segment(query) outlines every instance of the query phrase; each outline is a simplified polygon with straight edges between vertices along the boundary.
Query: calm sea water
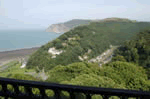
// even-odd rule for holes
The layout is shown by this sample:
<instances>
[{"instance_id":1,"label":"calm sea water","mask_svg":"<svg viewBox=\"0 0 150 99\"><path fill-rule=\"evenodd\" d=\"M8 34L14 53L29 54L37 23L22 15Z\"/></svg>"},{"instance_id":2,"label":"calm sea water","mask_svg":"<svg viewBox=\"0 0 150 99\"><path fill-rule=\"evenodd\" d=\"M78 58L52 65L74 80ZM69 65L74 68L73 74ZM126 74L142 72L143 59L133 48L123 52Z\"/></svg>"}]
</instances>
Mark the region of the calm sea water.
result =
<instances>
[{"instance_id":1,"label":"calm sea water","mask_svg":"<svg viewBox=\"0 0 150 99\"><path fill-rule=\"evenodd\" d=\"M58 37L59 36L61 35L59 34L49 32L45 32L45 30L0 30L0 52L4 51L8 51L13 50L25 48L38 47L47 43L47 42L52 40Z\"/></svg>"}]
</instances>

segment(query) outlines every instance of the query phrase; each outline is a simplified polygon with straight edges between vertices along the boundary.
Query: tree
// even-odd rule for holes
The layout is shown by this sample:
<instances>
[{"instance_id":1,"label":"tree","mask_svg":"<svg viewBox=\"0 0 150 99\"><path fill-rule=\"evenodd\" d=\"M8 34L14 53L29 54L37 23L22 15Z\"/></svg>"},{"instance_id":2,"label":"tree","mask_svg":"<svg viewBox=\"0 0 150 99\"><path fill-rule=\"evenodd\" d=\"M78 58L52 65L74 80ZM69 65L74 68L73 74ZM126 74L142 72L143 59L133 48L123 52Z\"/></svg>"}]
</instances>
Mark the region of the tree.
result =
<instances>
[{"instance_id":1,"label":"tree","mask_svg":"<svg viewBox=\"0 0 150 99\"><path fill-rule=\"evenodd\" d=\"M113 62L109 64L108 65L103 67L105 69L100 70L101 74L100 72L100 75L105 75L105 76L110 78L117 82L118 83L120 83L124 85L124 83L127 89L141 90L139 89L145 90L149 90L147 85L146 84L148 80L148 76L146 74L146 70L142 68L144 67L137 66L134 64L126 62L116 61L117 62ZM108 67L109 69L107 72Z\"/></svg>"},{"instance_id":2,"label":"tree","mask_svg":"<svg viewBox=\"0 0 150 99\"><path fill-rule=\"evenodd\" d=\"M111 61L113 62L116 61L121 61L126 62L126 58L125 60L124 56L116 55L118 56L113 57Z\"/></svg>"}]
</instances>

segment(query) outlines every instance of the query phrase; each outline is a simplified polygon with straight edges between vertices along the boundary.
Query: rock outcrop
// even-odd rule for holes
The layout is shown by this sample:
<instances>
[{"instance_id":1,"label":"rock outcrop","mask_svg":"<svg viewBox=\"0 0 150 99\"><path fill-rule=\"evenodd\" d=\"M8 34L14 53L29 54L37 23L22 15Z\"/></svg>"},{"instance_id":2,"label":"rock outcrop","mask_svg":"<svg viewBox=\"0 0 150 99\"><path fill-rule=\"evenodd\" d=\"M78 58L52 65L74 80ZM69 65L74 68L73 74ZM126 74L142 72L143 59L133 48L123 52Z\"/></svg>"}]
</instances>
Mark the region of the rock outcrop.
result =
<instances>
[{"instance_id":1,"label":"rock outcrop","mask_svg":"<svg viewBox=\"0 0 150 99\"><path fill-rule=\"evenodd\" d=\"M73 28L78 26L81 25L90 24L88 23L92 21L90 20L86 20L78 19L74 19L63 23L55 24L50 25L46 30L46 32L52 32L59 33L63 33L69 31L70 29L74 29Z\"/></svg>"},{"instance_id":2,"label":"rock outcrop","mask_svg":"<svg viewBox=\"0 0 150 99\"><path fill-rule=\"evenodd\" d=\"M55 49L55 47L51 47L53 48L49 48L48 53L52 54L52 57L50 58L56 58L56 55L58 55L62 53L63 52L65 51L60 50L60 51Z\"/></svg>"},{"instance_id":3,"label":"rock outcrop","mask_svg":"<svg viewBox=\"0 0 150 99\"><path fill-rule=\"evenodd\" d=\"M63 24L53 24L47 28L46 31L47 32L52 32L59 33L66 32L70 30L71 29L67 27Z\"/></svg>"}]
</instances>

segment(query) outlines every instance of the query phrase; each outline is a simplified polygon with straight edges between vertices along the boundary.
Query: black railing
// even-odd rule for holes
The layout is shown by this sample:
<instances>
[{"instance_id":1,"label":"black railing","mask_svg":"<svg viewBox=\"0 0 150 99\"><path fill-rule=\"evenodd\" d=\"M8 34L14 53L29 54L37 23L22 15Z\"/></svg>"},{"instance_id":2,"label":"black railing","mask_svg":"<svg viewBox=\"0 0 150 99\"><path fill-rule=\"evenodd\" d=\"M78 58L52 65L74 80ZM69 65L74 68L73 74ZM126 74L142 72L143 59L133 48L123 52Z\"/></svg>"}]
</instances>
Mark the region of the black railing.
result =
<instances>
[{"instance_id":1,"label":"black railing","mask_svg":"<svg viewBox=\"0 0 150 99\"><path fill-rule=\"evenodd\" d=\"M58 84L52 83L40 82L32 81L20 80L4 78L0 78L0 86L1 84L0 96L5 97L5 99L11 98L16 99L66 99L64 98L71 99L78 99L80 98L76 96L83 96L82 99L92 99L92 98L94 95L101 96L102 99L110 99L110 97L115 96L116 96L120 99L127 99L131 97L137 99L150 99L150 93L148 92L143 91L127 90L118 89L104 88L91 87L79 86L72 85ZM48 96L46 92L46 90L51 90L55 93L54 94L53 96ZM35 88L39 89L39 94L34 94L32 89ZM65 96L66 95L62 96L62 91L68 92L69 94L69 95L65 97ZM22 86L26 89L25 90L24 92L20 91L20 86ZM13 87L14 90L9 90L8 85L14 86Z\"/></svg>"}]
</instances>

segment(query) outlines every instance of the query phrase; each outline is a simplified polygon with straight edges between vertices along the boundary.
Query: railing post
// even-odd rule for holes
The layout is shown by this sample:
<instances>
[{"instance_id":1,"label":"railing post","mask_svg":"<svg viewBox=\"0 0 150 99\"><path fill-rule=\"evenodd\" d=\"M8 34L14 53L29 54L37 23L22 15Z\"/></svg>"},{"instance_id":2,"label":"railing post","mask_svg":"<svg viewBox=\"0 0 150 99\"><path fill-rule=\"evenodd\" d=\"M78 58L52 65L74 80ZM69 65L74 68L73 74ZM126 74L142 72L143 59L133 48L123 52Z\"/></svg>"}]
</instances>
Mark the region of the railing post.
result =
<instances>
[{"instance_id":1,"label":"railing post","mask_svg":"<svg viewBox=\"0 0 150 99\"><path fill-rule=\"evenodd\" d=\"M9 99L8 98L7 96L8 96L7 93L8 89L7 91L7 84L4 84L3 82L2 86L2 90L3 94L7 95L5 96L5 99Z\"/></svg>"},{"instance_id":2,"label":"railing post","mask_svg":"<svg viewBox=\"0 0 150 99\"><path fill-rule=\"evenodd\" d=\"M45 92L45 89L44 88L40 88L40 94L42 95L42 99L43 99L48 96L46 94Z\"/></svg>"},{"instance_id":3,"label":"railing post","mask_svg":"<svg viewBox=\"0 0 150 99\"><path fill-rule=\"evenodd\" d=\"M120 99L128 99L128 96L121 96Z\"/></svg>"},{"instance_id":4,"label":"railing post","mask_svg":"<svg viewBox=\"0 0 150 99\"><path fill-rule=\"evenodd\" d=\"M55 98L57 99L61 99L60 92L60 90L55 89L54 92L55 94Z\"/></svg>"},{"instance_id":5,"label":"railing post","mask_svg":"<svg viewBox=\"0 0 150 99\"><path fill-rule=\"evenodd\" d=\"M15 94L17 98L15 99L17 99L21 98L19 96L20 93L19 88L17 84L15 84L14 86L13 84L14 90L14 94Z\"/></svg>"},{"instance_id":6,"label":"railing post","mask_svg":"<svg viewBox=\"0 0 150 99\"><path fill-rule=\"evenodd\" d=\"M86 99L91 99L91 95L90 94L86 94Z\"/></svg>"},{"instance_id":7,"label":"railing post","mask_svg":"<svg viewBox=\"0 0 150 99\"><path fill-rule=\"evenodd\" d=\"M2 84L2 90L3 92L7 92L7 84Z\"/></svg>"},{"instance_id":8,"label":"railing post","mask_svg":"<svg viewBox=\"0 0 150 99\"><path fill-rule=\"evenodd\" d=\"M32 89L30 86L25 86L25 91L27 94L27 95L32 97L33 96Z\"/></svg>"},{"instance_id":9,"label":"railing post","mask_svg":"<svg viewBox=\"0 0 150 99\"><path fill-rule=\"evenodd\" d=\"M104 98L102 99L109 99L109 97L110 96L106 95L101 96Z\"/></svg>"},{"instance_id":10,"label":"railing post","mask_svg":"<svg viewBox=\"0 0 150 99\"><path fill-rule=\"evenodd\" d=\"M13 85L15 93L16 94L20 95L18 94L20 93L18 85Z\"/></svg>"},{"instance_id":11,"label":"railing post","mask_svg":"<svg viewBox=\"0 0 150 99\"><path fill-rule=\"evenodd\" d=\"M141 96L140 99L150 99L150 96Z\"/></svg>"},{"instance_id":12,"label":"railing post","mask_svg":"<svg viewBox=\"0 0 150 99\"><path fill-rule=\"evenodd\" d=\"M70 99L75 99L75 95L74 92L70 91L69 93L70 95Z\"/></svg>"}]
</instances>

